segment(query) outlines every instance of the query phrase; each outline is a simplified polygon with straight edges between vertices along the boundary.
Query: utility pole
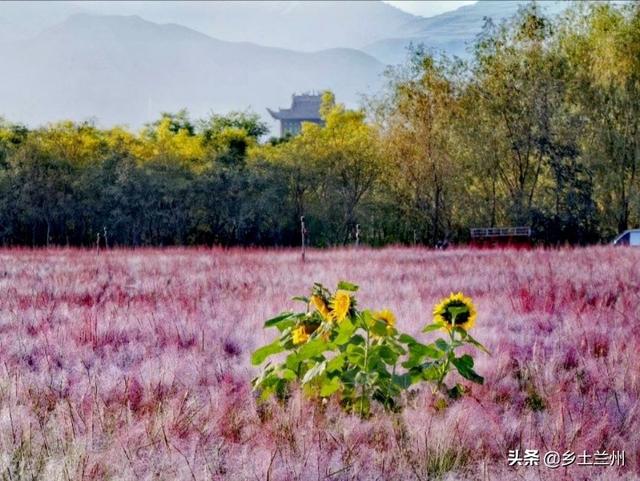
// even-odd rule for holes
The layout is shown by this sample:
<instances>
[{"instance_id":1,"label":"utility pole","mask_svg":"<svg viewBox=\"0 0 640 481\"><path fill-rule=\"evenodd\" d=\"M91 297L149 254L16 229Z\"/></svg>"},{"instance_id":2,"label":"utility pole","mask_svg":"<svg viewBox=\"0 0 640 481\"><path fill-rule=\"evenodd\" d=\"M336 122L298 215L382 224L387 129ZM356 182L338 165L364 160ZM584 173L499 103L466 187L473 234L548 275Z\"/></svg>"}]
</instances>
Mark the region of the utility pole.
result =
<instances>
[{"instance_id":1,"label":"utility pole","mask_svg":"<svg viewBox=\"0 0 640 481\"><path fill-rule=\"evenodd\" d=\"M100 234L98 231L96 241L96 252L99 253L100 247Z\"/></svg>"},{"instance_id":2,"label":"utility pole","mask_svg":"<svg viewBox=\"0 0 640 481\"><path fill-rule=\"evenodd\" d=\"M304 220L304 216L300 216L301 228L301 254L302 262L305 262L305 252L306 236L307 232Z\"/></svg>"}]
</instances>

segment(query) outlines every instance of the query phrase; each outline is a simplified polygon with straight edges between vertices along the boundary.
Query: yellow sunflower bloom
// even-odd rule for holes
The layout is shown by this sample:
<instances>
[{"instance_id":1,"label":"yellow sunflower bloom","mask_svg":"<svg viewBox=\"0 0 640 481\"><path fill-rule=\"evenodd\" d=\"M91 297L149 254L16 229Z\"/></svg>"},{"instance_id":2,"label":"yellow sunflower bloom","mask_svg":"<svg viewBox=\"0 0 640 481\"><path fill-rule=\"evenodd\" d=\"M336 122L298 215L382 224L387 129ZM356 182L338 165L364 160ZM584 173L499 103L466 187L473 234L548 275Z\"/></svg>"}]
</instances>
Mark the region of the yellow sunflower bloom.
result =
<instances>
[{"instance_id":1,"label":"yellow sunflower bloom","mask_svg":"<svg viewBox=\"0 0 640 481\"><path fill-rule=\"evenodd\" d=\"M305 326L299 326L292 331L292 340L294 345L298 345L304 343L308 341L310 336L309 335L306 330Z\"/></svg>"},{"instance_id":2,"label":"yellow sunflower bloom","mask_svg":"<svg viewBox=\"0 0 640 481\"><path fill-rule=\"evenodd\" d=\"M311 295L310 302L321 315L323 319L328 320L330 319L330 312L323 298L317 295Z\"/></svg>"},{"instance_id":3,"label":"yellow sunflower bloom","mask_svg":"<svg viewBox=\"0 0 640 481\"><path fill-rule=\"evenodd\" d=\"M374 318L385 322L387 326L387 335L391 335L395 326L396 322L396 318L394 313L387 309L383 309L385 310L378 311L374 313ZM373 336L376 337L378 336Z\"/></svg>"},{"instance_id":4,"label":"yellow sunflower bloom","mask_svg":"<svg viewBox=\"0 0 640 481\"><path fill-rule=\"evenodd\" d=\"M443 324L446 330L451 331L453 327L454 315L455 313L455 326L467 331L473 327L477 316L477 312L471 298L465 296L460 292L455 294L451 293L449 297L442 300L433 310L434 322Z\"/></svg>"},{"instance_id":5,"label":"yellow sunflower bloom","mask_svg":"<svg viewBox=\"0 0 640 481\"><path fill-rule=\"evenodd\" d=\"M334 296L331 304L332 310L331 315L333 319L338 322L342 322L346 317L349 311L351 304L351 298L348 292L344 290L338 290Z\"/></svg>"},{"instance_id":6,"label":"yellow sunflower bloom","mask_svg":"<svg viewBox=\"0 0 640 481\"><path fill-rule=\"evenodd\" d=\"M375 313L375 317L378 319L383 320L388 326L393 327L395 326L396 322L396 318L393 312L387 309L383 310L382 310Z\"/></svg>"}]
</instances>

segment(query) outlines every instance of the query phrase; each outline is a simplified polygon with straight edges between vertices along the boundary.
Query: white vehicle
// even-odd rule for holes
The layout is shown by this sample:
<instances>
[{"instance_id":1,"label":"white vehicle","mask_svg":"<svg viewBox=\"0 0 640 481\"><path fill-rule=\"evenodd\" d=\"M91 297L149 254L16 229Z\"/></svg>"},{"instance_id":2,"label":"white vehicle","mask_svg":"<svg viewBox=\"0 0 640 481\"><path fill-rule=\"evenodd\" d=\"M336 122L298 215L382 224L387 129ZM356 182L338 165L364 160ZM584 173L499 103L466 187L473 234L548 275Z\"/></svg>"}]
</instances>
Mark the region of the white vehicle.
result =
<instances>
[{"instance_id":1,"label":"white vehicle","mask_svg":"<svg viewBox=\"0 0 640 481\"><path fill-rule=\"evenodd\" d=\"M613 240L612 244L618 246L640 246L640 229L632 229L630 230L626 230Z\"/></svg>"}]
</instances>

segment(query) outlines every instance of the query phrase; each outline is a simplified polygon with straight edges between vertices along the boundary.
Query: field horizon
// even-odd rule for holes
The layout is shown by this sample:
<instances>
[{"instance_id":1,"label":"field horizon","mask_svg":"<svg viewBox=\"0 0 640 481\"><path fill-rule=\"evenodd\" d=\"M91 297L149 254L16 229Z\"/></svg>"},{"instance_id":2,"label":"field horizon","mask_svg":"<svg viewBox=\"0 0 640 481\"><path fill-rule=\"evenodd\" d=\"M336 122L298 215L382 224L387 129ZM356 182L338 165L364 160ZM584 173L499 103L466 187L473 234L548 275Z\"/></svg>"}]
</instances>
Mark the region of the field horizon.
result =
<instances>
[{"instance_id":1,"label":"field horizon","mask_svg":"<svg viewBox=\"0 0 640 481\"><path fill-rule=\"evenodd\" d=\"M0 248L0 459L2 479L55 480L321 480L426 479L475 480L635 480L640 476L640 334L637 327L640 316L640 249L601 246L584 248L483 250L458 248L442 251L412 247L311 249L302 264L299 249L235 248L128 248L103 250L72 248ZM449 293L461 291L473 298L479 316L472 333L493 355L476 354L476 371L486 378L483 386L452 377L469 387L469 394L441 408L428 387L418 387L404 399L404 411L396 415L377 410L370 421L343 413L335 402L317 403L295 394L285 403L258 404L249 382L259 371L250 364L251 351L274 338L272 333L262 328L264 320L298 306L290 298L308 293L314 281L333 287L341 279L359 284L358 301L365 307L394 310L400 329L423 340L434 340L438 333L420 334L422 327L430 323L434 304ZM542 465L508 467L508 451L514 449L566 452L625 451L625 466L568 466L550 470Z\"/></svg>"}]
</instances>

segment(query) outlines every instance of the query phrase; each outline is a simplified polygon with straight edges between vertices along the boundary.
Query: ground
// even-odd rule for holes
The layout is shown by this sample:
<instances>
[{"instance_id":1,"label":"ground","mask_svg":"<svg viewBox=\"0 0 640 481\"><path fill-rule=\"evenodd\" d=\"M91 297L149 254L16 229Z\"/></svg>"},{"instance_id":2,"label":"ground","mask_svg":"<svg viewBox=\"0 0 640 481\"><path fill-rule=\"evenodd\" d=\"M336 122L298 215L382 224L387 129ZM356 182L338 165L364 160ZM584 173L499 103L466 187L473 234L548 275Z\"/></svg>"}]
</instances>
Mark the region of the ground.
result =
<instances>
[{"instance_id":1,"label":"ground","mask_svg":"<svg viewBox=\"0 0 640 481\"><path fill-rule=\"evenodd\" d=\"M585 249L539 250L431 250L402 248L310 251L304 264L294 250L151 249L102 251L65 249L36 250L10 249L0 250L0 471L6 480L212 480L379 480L473 479L484 480L639 479L640 467L640 249L597 247ZM365 307L394 309L400 329L429 341L419 330L430 321L431 308L441 297L460 290L474 299L479 316L472 334L489 348L493 355L476 354L476 370L486 378L483 386L473 385L468 395L443 409L435 408L430 389L419 388L408 398L402 415L376 412L371 421L344 414L334 402L322 406L295 394L285 406L274 402L258 407L249 382L257 372L249 363L250 351L271 340L274 334L261 328L264 320L294 306L291 296L305 294L315 280L333 286L340 278L360 284L359 301ZM508 467L509 449L566 452L625 451L625 466L571 466L555 469L538 466Z\"/></svg>"}]
</instances>

